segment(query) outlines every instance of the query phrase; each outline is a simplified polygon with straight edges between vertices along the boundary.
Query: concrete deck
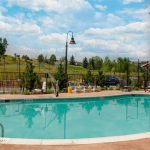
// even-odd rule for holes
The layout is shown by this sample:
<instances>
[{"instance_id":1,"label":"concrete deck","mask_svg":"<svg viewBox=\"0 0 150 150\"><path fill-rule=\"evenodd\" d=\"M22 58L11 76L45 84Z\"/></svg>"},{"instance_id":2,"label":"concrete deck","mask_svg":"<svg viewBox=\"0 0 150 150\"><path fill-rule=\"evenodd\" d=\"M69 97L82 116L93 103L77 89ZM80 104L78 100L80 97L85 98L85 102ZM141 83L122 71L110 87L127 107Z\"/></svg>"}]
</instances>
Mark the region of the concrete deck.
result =
<instances>
[{"instance_id":1,"label":"concrete deck","mask_svg":"<svg viewBox=\"0 0 150 150\"><path fill-rule=\"evenodd\" d=\"M92 97L107 96L117 95L128 94L149 94L150 96L150 92L139 91L125 92L118 90L108 90L99 92L83 93L70 93L72 94L66 93L60 93L58 98L67 98L82 97ZM0 94L0 100L7 99L27 99L42 98L56 98L54 94L39 94L29 95L13 94L14 95L10 94Z\"/></svg>"},{"instance_id":2,"label":"concrete deck","mask_svg":"<svg viewBox=\"0 0 150 150\"><path fill-rule=\"evenodd\" d=\"M92 150L99 150L97 149L104 150L149 150L150 148L150 138L146 138L144 139L131 141L121 142L106 143L96 144L78 145L64 145L54 146L34 145L18 145L12 144L14 145L6 144L0 144L0 150L35 150L33 149L40 150L79 150L83 149ZM72 93L74 94L60 93L59 98L79 97L90 97L107 96L117 95L128 94L149 94L150 96L150 92L146 93L143 91L139 91L125 92L113 90L114 91L106 91L87 93ZM7 99L24 99L43 98L55 98L55 96L54 94L36 95L17 95L5 94L1 94L0 96L0 100Z\"/></svg>"},{"instance_id":3,"label":"concrete deck","mask_svg":"<svg viewBox=\"0 0 150 150\"><path fill-rule=\"evenodd\" d=\"M141 139L143 140L130 141L124 142L110 143L98 144L82 145L76 145L60 146L39 146L23 145L0 145L0 150L150 150L150 139Z\"/></svg>"}]
</instances>

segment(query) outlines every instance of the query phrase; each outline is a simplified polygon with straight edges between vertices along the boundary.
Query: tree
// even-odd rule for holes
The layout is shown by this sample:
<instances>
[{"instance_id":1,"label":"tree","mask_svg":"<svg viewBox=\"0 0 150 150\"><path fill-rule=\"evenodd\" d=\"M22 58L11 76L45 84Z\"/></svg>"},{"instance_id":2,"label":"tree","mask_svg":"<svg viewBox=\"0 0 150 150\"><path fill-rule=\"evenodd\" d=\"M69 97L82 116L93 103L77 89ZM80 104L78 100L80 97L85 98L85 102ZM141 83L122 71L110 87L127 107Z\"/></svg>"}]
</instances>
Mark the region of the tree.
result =
<instances>
[{"instance_id":1,"label":"tree","mask_svg":"<svg viewBox=\"0 0 150 150\"><path fill-rule=\"evenodd\" d=\"M90 84L94 82L94 78L92 74L90 69L89 68L84 78L84 80L86 84Z\"/></svg>"},{"instance_id":2,"label":"tree","mask_svg":"<svg viewBox=\"0 0 150 150\"><path fill-rule=\"evenodd\" d=\"M45 56L44 61L46 63L48 63L49 62L47 58L47 56Z\"/></svg>"},{"instance_id":3,"label":"tree","mask_svg":"<svg viewBox=\"0 0 150 150\"><path fill-rule=\"evenodd\" d=\"M93 57L95 70L96 69L99 70L102 68L103 61L100 57L97 56Z\"/></svg>"},{"instance_id":4,"label":"tree","mask_svg":"<svg viewBox=\"0 0 150 150\"><path fill-rule=\"evenodd\" d=\"M34 71L34 67L31 62L27 62L26 68L24 73L23 74L22 78L21 79L21 85L23 88L24 89L25 88L31 92L35 87L40 85L40 81L39 77Z\"/></svg>"},{"instance_id":5,"label":"tree","mask_svg":"<svg viewBox=\"0 0 150 150\"><path fill-rule=\"evenodd\" d=\"M68 78L64 71L64 68L62 64L59 64L58 66L57 73L55 75L55 79L58 80L59 85L59 89L62 90L62 89L67 87Z\"/></svg>"},{"instance_id":6,"label":"tree","mask_svg":"<svg viewBox=\"0 0 150 150\"><path fill-rule=\"evenodd\" d=\"M115 75L117 71L117 64L116 60L113 60L112 65L111 71L115 74L113 75Z\"/></svg>"},{"instance_id":7,"label":"tree","mask_svg":"<svg viewBox=\"0 0 150 150\"><path fill-rule=\"evenodd\" d=\"M44 63L44 57L41 53L37 58L39 63L39 72L40 70L40 65L43 61Z\"/></svg>"},{"instance_id":8,"label":"tree","mask_svg":"<svg viewBox=\"0 0 150 150\"><path fill-rule=\"evenodd\" d=\"M105 76L104 76L102 71L99 71L99 73L96 79L96 84L102 87L104 87L105 81Z\"/></svg>"},{"instance_id":9,"label":"tree","mask_svg":"<svg viewBox=\"0 0 150 150\"><path fill-rule=\"evenodd\" d=\"M96 56L95 56L89 59L89 65L90 69L95 70L95 69L100 70L102 67L103 61L100 57Z\"/></svg>"},{"instance_id":10,"label":"tree","mask_svg":"<svg viewBox=\"0 0 150 150\"><path fill-rule=\"evenodd\" d=\"M82 65L84 68L88 68L88 59L85 57L83 60Z\"/></svg>"},{"instance_id":11,"label":"tree","mask_svg":"<svg viewBox=\"0 0 150 150\"><path fill-rule=\"evenodd\" d=\"M95 63L93 57L89 59L89 69L95 70Z\"/></svg>"},{"instance_id":12,"label":"tree","mask_svg":"<svg viewBox=\"0 0 150 150\"><path fill-rule=\"evenodd\" d=\"M0 40L0 57L2 57L5 53L8 45L7 40L6 38L2 39L1 37Z\"/></svg>"},{"instance_id":13,"label":"tree","mask_svg":"<svg viewBox=\"0 0 150 150\"><path fill-rule=\"evenodd\" d=\"M70 65L75 65L75 59L73 55L72 55L70 59Z\"/></svg>"},{"instance_id":14,"label":"tree","mask_svg":"<svg viewBox=\"0 0 150 150\"><path fill-rule=\"evenodd\" d=\"M56 61L56 57L53 53L50 57L49 62L51 65L54 65Z\"/></svg>"},{"instance_id":15,"label":"tree","mask_svg":"<svg viewBox=\"0 0 150 150\"><path fill-rule=\"evenodd\" d=\"M29 56L28 55L24 55L23 54L22 59L25 59L25 61L30 60Z\"/></svg>"},{"instance_id":16,"label":"tree","mask_svg":"<svg viewBox=\"0 0 150 150\"><path fill-rule=\"evenodd\" d=\"M110 61L109 57L105 57L103 64L103 70L106 72L111 72L112 66L111 59Z\"/></svg>"}]
</instances>

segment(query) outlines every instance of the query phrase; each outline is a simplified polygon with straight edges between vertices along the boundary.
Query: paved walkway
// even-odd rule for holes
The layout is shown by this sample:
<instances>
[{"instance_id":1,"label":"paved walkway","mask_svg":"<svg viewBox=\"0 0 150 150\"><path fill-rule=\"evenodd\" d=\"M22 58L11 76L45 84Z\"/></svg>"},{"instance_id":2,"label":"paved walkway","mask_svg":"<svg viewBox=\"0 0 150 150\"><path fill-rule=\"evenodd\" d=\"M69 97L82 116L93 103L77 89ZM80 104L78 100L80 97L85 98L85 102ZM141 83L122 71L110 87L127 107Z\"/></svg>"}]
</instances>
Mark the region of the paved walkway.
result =
<instances>
[{"instance_id":1,"label":"paved walkway","mask_svg":"<svg viewBox=\"0 0 150 150\"><path fill-rule=\"evenodd\" d=\"M150 150L150 139L145 139L141 140L134 141L122 142L112 143L102 144L98 144L82 145L60 146L37 146L21 145L0 145L0 150Z\"/></svg>"},{"instance_id":2,"label":"paved walkway","mask_svg":"<svg viewBox=\"0 0 150 150\"><path fill-rule=\"evenodd\" d=\"M72 94L64 93L60 93L58 98L65 98L80 97L91 97L106 96L116 95L129 94L150 94L150 92L139 91L125 92L117 90L111 90L113 91L109 90L111 91L107 90L106 90L99 92L83 93L70 93ZM3 99L1 100L6 99L26 99L41 98L56 98L54 94L39 94L29 95L13 94L15 95L9 94L0 94L0 100Z\"/></svg>"}]
</instances>

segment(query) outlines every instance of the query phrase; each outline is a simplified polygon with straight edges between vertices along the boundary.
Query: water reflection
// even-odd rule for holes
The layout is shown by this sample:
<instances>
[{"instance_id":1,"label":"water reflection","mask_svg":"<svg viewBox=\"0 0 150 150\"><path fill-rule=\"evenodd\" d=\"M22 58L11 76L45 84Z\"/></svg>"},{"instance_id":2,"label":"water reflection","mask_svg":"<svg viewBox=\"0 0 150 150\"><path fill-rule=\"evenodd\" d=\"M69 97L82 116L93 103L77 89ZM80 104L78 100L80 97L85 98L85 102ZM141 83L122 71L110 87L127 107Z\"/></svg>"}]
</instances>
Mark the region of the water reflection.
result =
<instances>
[{"instance_id":1,"label":"water reflection","mask_svg":"<svg viewBox=\"0 0 150 150\"><path fill-rule=\"evenodd\" d=\"M41 114L41 112L43 108L44 107L40 107L39 105L24 105L22 108L21 113L25 118L26 119L26 123L25 123L29 129L30 128L31 128L34 122L33 123L33 118L37 116L39 114Z\"/></svg>"},{"instance_id":2,"label":"water reflection","mask_svg":"<svg viewBox=\"0 0 150 150\"><path fill-rule=\"evenodd\" d=\"M3 124L0 123L0 130L1 132L0 137L4 137L4 128Z\"/></svg>"},{"instance_id":3,"label":"water reflection","mask_svg":"<svg viewBox=\"0 0 150 150\"><path fill-rule=\"evenodd\" d=\"M7 111L6 105L1 104L0 107L0 115L5 115L6 113L6 109Z\"/></svg>"}]
</instances>

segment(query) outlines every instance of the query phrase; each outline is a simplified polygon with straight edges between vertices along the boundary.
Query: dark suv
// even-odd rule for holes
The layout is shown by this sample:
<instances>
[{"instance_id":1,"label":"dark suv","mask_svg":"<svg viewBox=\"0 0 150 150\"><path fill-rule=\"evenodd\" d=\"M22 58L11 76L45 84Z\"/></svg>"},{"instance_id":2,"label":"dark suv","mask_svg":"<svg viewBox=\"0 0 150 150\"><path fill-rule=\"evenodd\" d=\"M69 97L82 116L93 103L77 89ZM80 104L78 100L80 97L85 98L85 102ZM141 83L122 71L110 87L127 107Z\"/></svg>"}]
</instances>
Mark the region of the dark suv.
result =
<instances>
[{"instance_id":1,"label":"dark suv","mask_svg":"<svg viewBox=\"0 0 150 150\"><path fill-rule=\"evenodd\" d=\"M109 85L107 86L111 85L115 85L115 86L119 84L120 84L120 82L119 78L118 78L114 76L106 76L105 79L105 83L104 81L105 85Z\"/></svg>"}]
</instances>

